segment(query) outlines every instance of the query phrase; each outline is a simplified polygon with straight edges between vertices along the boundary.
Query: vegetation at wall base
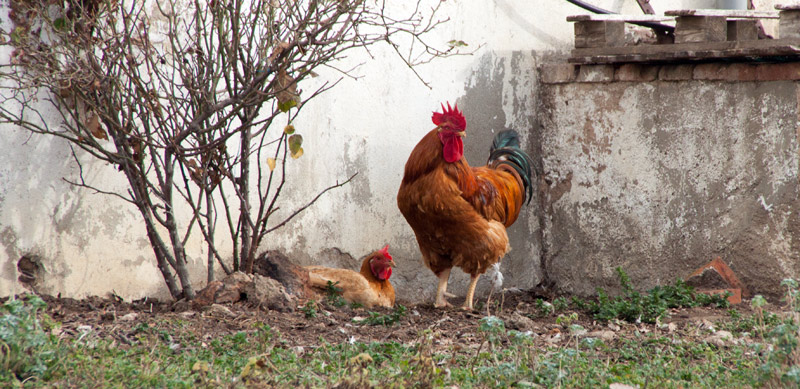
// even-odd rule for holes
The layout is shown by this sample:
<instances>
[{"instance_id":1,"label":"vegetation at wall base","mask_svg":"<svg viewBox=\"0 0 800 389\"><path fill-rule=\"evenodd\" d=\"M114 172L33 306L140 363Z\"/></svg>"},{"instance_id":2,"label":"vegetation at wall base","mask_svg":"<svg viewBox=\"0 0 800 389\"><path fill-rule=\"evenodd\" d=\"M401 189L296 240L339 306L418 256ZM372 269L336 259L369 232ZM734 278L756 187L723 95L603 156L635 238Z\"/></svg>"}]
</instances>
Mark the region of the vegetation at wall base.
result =
<instances>
[{"instance_id":1,"label":"vegetation at wall base","mask_svg":"<svg viewBox=\"0 0 800 389\"><path fill-rule=\"evenodd\" d=\"M455 385L465 387L605 387L613 383L659 387L783 387L800 385L800 313L796 281L788 280L782 285L787 289L780 309L757 296L741 307L701 307L697 299L687 300L690 290L678 284L674 295L661 289L636 296L629 291L608 300L610 307L633 301L656 301L655 296L688 308L668 308L673 313L699 309L712 316L696 320L668 322L668 316L658 316L655 323L628 321L619 315L602 322L593 316L600 312L612 312L599 298L591 303L572 299L568 305L530 301L530 316L538 316L533 330L519 329L515 320L522 312L505 307L493 317L455 310L439 310L400 306L395 309L368 313L369 319L341 323L341 330L353 335L346 341L332 342L320 337L310 347L293 344L287 331L303 331L295 328L279 330L257 320L244 329L213 338L190 329L188 318L131 323L124 336L104 336L90 326L79 331L66 331L46 313L45 302L33 295L5 301L0 319L0 349L3 353L0 386L80 386L219 387L305 386L312 387L435 387ZM294 314L310 327L331 325L325 310L338 308L313 302ZM385 328L385 337L357 336L366 328ZM534 314L539 306L561 305L545 315ZM398 331L417 331L403 341L391 338ZM413 326L417 317L432 316L425 327ZM437 323L457 321L447 332ZM643 312L654 311L642 302ZM343 310L359 309L343 306Z\"/></svg>"}]
</instances>

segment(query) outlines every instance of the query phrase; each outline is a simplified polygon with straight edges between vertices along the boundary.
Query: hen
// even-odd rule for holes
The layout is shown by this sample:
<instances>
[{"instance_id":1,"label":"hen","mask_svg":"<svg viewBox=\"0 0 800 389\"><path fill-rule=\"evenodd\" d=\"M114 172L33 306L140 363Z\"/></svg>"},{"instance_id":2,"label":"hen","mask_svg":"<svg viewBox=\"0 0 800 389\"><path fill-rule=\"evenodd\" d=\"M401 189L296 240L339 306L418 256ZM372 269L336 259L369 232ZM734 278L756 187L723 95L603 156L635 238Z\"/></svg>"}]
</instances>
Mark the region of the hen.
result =
<instances>
[{"instance_id":1,"label":"hen","mask_svg":"<svg viewBox=\"0 0 800 389\"><path fill-rule=\"evenodd\" d=\"M360 273L349 269L330 268L319 266L309 266L305 267L309 274L310 285L318 289L327 290L329 281L341 289L342 297L352 303L358 303L368 308L376 306L393 307L395 300L395 291L389 280L392 273L392 268L395 264L387 246L370 254L363 259Z\"/></svg>"},{"instance_id":2,"label":"hen","mask_svg":"<svg viewBox=\"0 0 800 389\"><path fill-rule=\"evenodd\" d=\"M405 166L404 176L397 197L398 207L414 232L425 264L439 279L435 303L436 308L447 305L445 297L450 271L455 265L472 276L464 305L465 309L472 309L475 288L480 275L499 262L509 249L506 229L516 221L523 203L531 198L531 159L519 146L518 134L512 130L500 132L494 137L487 166L470 167L463 155L463 139L467 122L457 106L451 108L448 102L446 109L442 104L442 113L433 112L432 120L436 127L423 137L413 150Z\"/></svg>"}]
</instances>

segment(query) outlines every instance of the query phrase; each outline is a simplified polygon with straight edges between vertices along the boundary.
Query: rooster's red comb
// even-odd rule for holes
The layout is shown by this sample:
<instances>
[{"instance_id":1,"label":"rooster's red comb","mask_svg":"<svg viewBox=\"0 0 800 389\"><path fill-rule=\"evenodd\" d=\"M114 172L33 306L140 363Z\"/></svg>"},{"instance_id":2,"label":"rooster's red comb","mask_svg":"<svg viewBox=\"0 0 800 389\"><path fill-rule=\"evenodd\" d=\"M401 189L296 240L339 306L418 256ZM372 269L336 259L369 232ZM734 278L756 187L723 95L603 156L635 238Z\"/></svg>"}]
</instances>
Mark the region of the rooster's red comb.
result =
<instances>
[{"instance_id":1,"label":"rooster's red comb","mask_svg":"<svg viewBox=\"0 0 800 389\"><path fill-rule=\"evenodd\" d=\"M388 251L389 246L388 244L383 248L378 251L387 259L391 260L392 258Z\"/></svg>"},{"instance_id":2,"label":"rooster's red comb","mask_svg":"<svg viewBox=\"0 0 800 389\"><path fill-rule=\"evenodd\" d=\"M442 105L442 113L434 112L432 118L434 124L441 127L447 127L453 130L460 131L465 131L466 125L466 121L461 111L458 110L457 104L456 103L452 109L448 101L446 109L443 103Z\"/></svg>"}]
</instances>

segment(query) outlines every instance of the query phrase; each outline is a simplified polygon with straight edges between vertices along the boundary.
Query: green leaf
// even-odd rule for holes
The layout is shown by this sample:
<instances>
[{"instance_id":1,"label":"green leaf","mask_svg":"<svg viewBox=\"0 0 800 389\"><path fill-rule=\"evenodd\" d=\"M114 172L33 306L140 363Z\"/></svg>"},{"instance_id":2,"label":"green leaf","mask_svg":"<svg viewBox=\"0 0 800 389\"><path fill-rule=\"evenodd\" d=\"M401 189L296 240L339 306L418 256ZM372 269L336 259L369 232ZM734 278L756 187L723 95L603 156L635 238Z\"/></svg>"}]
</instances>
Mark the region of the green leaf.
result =
<instances>
[{"instance_id":1,"label":"green leaf","mask_svg":"<svg viewBox=\"0 0 800 389\"><path fill-rule=\"evenodd\" d=\"M295 130L294 126L290 124L284 127L284 133L288 135L294 134Z\"/></svg>"},{"instance_id":2,"label":"green leaf","mask_svg":"<svg viewBox=\"0 0 800 389\"><path fill-rule=\"evenodd\" d=\"M58 31L65 31L67 28L67 20L63 17L56 19L53 22L53 27Z\"/></svg>"},{"instance_id":3,"label":"green leaf","mask_svg":"<svg viewBox=\"0 0 800 389\"><path fill-rule=\"evenodd\" d=\"M469 45L465 42L461 40L451 40L447 43L452 47L465 47Z\"/></svg>"},{"instance_id":4,"label":"green leaf","mask_svg":"<svg viewBox=\"0 0 800 389\"><path fill-rule=\"evenodd\" d=\"M302 145L303 139L302 135L295 134L290 136L288 140L289 146L290 151L293 158L296 159L300 157L303 153Z\"/></svg>"},{"instance_id":5,"label":"green leaf","mask_svg":"<svg viewBox=\"0 0 800 389\"><path fill-rule=\"evenodd\" d=\"M287 101L279 102L278 107L280 111L285 113L289 111L293 107L297 106L297 101L295 100L285 100Z\"/></svg>"},{"instance_id":6,"label":"green leaf","mask_svg":"<svg viewBox=\"0 0 800 389\"><path fill-rule=\"evenodd\" d=\"M21 27L17 27L11 32L10 36L11 40L14 45L18 45L22 43L26 30L25 28L20 26Z\"/></svg>"}]
</instances>

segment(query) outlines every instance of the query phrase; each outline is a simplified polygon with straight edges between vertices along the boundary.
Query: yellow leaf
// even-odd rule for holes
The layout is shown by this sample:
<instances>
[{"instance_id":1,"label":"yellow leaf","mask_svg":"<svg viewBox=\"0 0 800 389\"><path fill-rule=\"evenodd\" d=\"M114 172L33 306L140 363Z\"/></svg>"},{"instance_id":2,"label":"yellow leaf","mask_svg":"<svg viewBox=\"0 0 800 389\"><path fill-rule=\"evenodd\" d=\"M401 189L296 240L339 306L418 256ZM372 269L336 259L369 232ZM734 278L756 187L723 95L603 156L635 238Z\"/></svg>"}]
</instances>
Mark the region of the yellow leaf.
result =
<instances>
[{"instance_id":1,"label":"yellow leaf","mask_svg":"<svg viewBox=\"0 0 800 389\"><path fill-rule=\"evenodd\" d=\"M291 155L293 159L297 159L302 156L304 152L302 147L301 147L296 151L292 151Z\"/></svg>"},{"instance_id":2,"label":"yellow leaf","mask_svg":"<svg viewBox=\"0 0 800 389\"><path fill-rule=\"evenodd\" d=\"M284 133L290 135L294 133L295 131L295 129L293 125L289 124L290 125L285 126L284 131Z\"/></svg>"},{"instance_id":3,"label":"yellow leaf","mask_svg":"<svg viewBox=\"0 0 800 389\"><path fill-rule=\"evenodd\" d=\"M208 372L210 369L209 363L205 361L196 361L192 368L192 371L195 371Z\"/></svg>"},{"instance_id":4,"label":"yellow leaf","mask_svg":"<svg viewBox=\"0 0 800 389\"><path fill-rule=\"evenodd\" d=\"M276 165L276 161L275 158L268 158L267 161L268 167L269 165L269 170L272 171L274 170Z\"/></svg>"},{"instance_id":5,"label":"yellow leaf","mask_svg":"<svg viewBox=\"0 0 800 389\"><path fill-rule=\"evenodd\" d=\"M349 359L349 363L352 364L356 364L361 365L363 366L373 362L373 358L367 353L361 353Z\"/></svg>"}]
</instances>

